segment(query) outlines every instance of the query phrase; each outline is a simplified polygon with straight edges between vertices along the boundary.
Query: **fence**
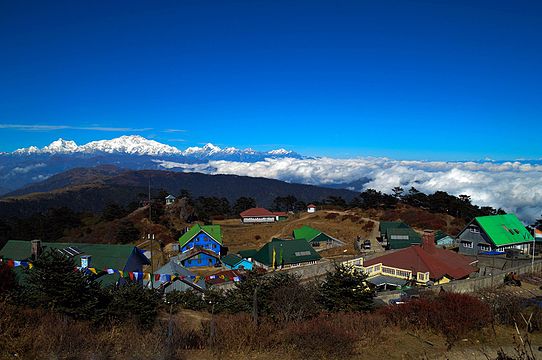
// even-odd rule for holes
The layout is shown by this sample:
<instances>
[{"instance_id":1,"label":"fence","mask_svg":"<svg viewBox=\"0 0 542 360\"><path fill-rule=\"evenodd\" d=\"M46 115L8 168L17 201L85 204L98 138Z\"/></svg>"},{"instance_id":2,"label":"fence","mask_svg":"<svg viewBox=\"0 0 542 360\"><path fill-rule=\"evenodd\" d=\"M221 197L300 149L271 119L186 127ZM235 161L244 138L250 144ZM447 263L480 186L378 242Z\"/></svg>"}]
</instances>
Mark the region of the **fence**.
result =
<instances>
[{"instance_id":1,"label":"fence","mask_svg":"<svg viewBox=\"0 0 542 360\"><path fill-rule=\"evenodd\" d=\"M438 286L434 286L430 289L438 292L442 287L445 291L462 293L469 292L476 292L477 290L499 286L503 284L506 274L510 272L515 272L518 274L523 274L533 272L542 272L542 261L538 261L533 264L535 265L527 264L506 269L505 271L495 272L491 275L487 276L481 276L476 278L454 281Z\"/></svg>"}]
</instances>

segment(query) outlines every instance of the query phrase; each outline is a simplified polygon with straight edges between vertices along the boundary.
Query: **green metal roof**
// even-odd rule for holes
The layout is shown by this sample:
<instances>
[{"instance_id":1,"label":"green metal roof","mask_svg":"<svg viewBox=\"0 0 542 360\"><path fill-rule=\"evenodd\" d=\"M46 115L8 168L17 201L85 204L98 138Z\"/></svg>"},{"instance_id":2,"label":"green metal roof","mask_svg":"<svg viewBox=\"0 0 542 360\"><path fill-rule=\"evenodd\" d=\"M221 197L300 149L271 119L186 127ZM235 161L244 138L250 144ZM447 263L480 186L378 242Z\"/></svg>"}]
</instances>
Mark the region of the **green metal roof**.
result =
<instances>
[{"instance_id":1,"label":"green metal roof","mask_svg":"<svg viewBox=\"0 0 542 360\"><path fill-rule=\"evenodd\" d=\"M273 238L272 241L266 244L261 248L258 251L254 258L257 261L268 266L287 264L292 264L318 260L322 258L305 239L297 240L286 240ZM273 264L273 252L275 252L275 264Z\"/></svg>"},{"instance_id":2,"label":"green metal roof","mask_svg":"<svg viewBox=\"0 0 542 360\"><path fill-rule=\"evenodd\" d=\"M444 238L450 236L444 232L440 230L438 230L434 232L434 237L436 242L437 241Z\"/></svg>"},{"instance_id":3,"label":"green metal roof","mask_svg":"<svg viewBox=\"0 0 542 360\"><path fill-rule=\"evenodd\" d=\"M421 244L421 236L415 231L410 227L408 228L389 228L386 233L388 241L388 245L390 249L399 249L408 247L414 244ZM390 238L394 235L408 235L409 240L395 239Z\"/></svg>"},{"instance_id":4,"label":"green metal roof","mask_svg":"<svg viewBox=\"0 0 542 360\"><path fill-rule=\"evenodd\" d=\"M202 225L196 224L185 233L179 238L179 243L182 248L185 245L194 237L202 231L206 233L216 241L222 245L222 237L220 225Z\"/></svg>"},{"instance_id":5,"label":"green metal roof","mask_svg":"<svg viewBox=\"0 0 542 360\"><path fill-rule=\"evenodd\" d=\"M246 258L254 258L256 255L258 251L259 250L253 249L245 249L247 250L242 250L238 251L238 253L241 257Z\"/></svg>"},{"instance_id":6,"label":"green metal roof","mask_svg":"<svg viewBox=\"0 0 542 360\"><path fill-rule=\"evenodd\" d=\"M61 250L70 247L80 250L82 253L73 257L76 265L80 265L80 259L82 255L91 255L90 267L100 269L109 268L123 270L129 258L134 251L139 251L135 246L131 245L101 244L73 243L58 243L42 242L42 247L45 252L49 248ZM11 240L0 250L0 256L11 259L18 260L23 260L31 258L31 241Z\"/></svg>"},{"instance_id":7,"label":"green metal roof","mask_svg":"<svg viewBox=\"0 0 542 360\"><path fill-rule=\"evenodd\" d=\"M232 267L233 267L242 261L243 261L243 258L240 256L236 254L228 254L220 259L222 263L223 263Z\"/></svg>"},{"instance_id":8,"label":"green metal roof","mask_svg":"<svg viewBox=\"0 0 542 360\"><path fill-rule=\"evenodd\" d=\"M314 238L318 236L322 232L309 226L305 225L300 228L296 229L294 229L293 233L294 239L298 240L299 239L304 239L308 241L310 241Z\"/></svg>"},{"instance_id":9,"label":"green metal roof","mask_svg":"<svg viewBox=\"0 0 542 360\"><path fill-rule=\"evenodd\" d=\"M496 246L502 246L510 244L515 244L529 242L534 240L533 237L517 217L513 214L506 214L504 215L497 215L476 217L475 220Z\"/></svg>"},{"instance_id":10,"label":"green metal roof","mask_svg":"<svg viewBox=\"0 0 542 360\"><path fill-rule=\"evenodd\" d=\"M387 229L406 228L410 228L409 225L405 224L404 222L390 221L381 221L379 227L380 233L385 233L389 230Z\"/></svg>"}]
</instances>

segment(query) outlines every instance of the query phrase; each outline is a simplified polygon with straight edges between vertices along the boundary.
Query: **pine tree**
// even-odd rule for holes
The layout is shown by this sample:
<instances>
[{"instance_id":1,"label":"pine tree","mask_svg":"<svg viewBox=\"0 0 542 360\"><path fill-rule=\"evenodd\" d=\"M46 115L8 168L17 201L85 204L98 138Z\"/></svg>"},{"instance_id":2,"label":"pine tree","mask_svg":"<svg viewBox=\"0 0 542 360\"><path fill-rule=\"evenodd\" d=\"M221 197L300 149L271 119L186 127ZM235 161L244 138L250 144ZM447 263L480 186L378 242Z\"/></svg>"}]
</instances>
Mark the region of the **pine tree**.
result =
<instances>
[{"instance_id":1,"label":"pine tree","mask_svg":"<svg viewBox=\"0 0 542 360\"><path fill-rule=\"evenodd\" d=\"M153 325L157 315L160 298L159 292L155 290L143 287L137 283L129 283L117 288L110 288L111 301L108 308L108 313L110 317L121 322L133 318L137 320L140 326L144 328L149 328Z\"/></svg>"},{"instance_id":2,"label":"pine tree","mask_svg":"<svg viewBox=\"0 0 542 360\"><path fill-rule=\"evenodd\" d=\"M85 319L95 318L104 305L105 299L99 285L91 276L77 270L72 259L54 249L49 249L33 263L33 268L27 271L24 281L24 294L27 303L32 306L41 307L65 314L71 317Z\"/></svg>"},{"instance_id":3,"label":"pine tree","mask_svg":"<svg viewBox=\"0 0 542 360\"><path fill-rule=\"evenodd\" d=\"M365 281L367 276L364 273L353 268L342 265L336 265L334 271L328 273L325 280L320 287L320 300L322 304L327 310L336 312L339 311L363 311L370 310L372 306L372 299L374 294Z\"/></svg>"}]
</instances>

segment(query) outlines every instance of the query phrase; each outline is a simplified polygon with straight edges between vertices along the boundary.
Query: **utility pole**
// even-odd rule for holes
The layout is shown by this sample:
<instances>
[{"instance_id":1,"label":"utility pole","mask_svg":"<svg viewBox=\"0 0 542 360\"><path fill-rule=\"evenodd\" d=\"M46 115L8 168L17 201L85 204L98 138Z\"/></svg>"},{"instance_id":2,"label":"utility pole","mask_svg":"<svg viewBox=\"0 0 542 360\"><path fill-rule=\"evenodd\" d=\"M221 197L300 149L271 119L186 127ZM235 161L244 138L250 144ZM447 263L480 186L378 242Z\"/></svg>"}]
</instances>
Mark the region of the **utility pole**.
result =
<instances>
[{"instance_id":1,"label":"utility pole","mask_svg":"<svg viewBox=\"0 0 542 360\"><path fill-rule=\"evenodd\" d=\"M152 222L152 217L151 200L151 177L149 174L148 189L148 197L149 215L149 222L153 223Z\"/></svg>"},{"instance_id":2,"label":"utility pole","mask_svg":"<svg viewBox=\"0 0 542 360\"><path fill-rule=\"evenodd\" d=\"M150 251L151 257L150 261L151 265L151 288L154 289L154 276L153 257L153 241L155 237L155 235L153 234L148 234L148 239L150 242Z\"/></svg>"}]
</instances>

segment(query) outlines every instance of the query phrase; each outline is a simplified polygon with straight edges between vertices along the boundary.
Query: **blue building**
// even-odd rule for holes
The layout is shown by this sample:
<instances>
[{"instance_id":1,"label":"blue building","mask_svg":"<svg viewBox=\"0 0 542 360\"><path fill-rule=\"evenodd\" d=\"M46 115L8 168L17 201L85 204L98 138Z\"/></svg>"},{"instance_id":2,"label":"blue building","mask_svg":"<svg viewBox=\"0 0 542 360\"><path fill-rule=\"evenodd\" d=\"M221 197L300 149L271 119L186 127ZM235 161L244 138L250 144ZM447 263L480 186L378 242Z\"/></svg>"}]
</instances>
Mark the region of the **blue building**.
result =
<instances>
[{"instance_id":1,"label":"blue building","mask_svg":"<svg viewBox=\"0 0 542 360\"><path fill-rule=\"evenodd\" d=\"M253 266L252 262L236 254L230 254L221 258L222 263L227 269L234 270L241 269L248 270L248 271L252 270Z\"/></svg>"},{"instance_id":2,"label":"blue building","mask_svg":"<svg viewBox=\"0 0 542 360\"><path fill-rule=\"evenodd\" d=\"M185 267L216 266L220 264L220 255L222 251L222 239L220 225L207 225L201 226L198 224L194 226L179 238L179 245L181 253L178 258L180 264Z\"/></svg>"}]
</instances>

